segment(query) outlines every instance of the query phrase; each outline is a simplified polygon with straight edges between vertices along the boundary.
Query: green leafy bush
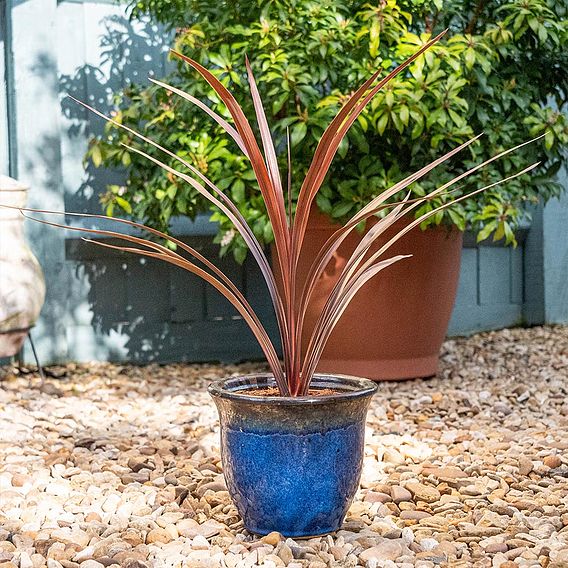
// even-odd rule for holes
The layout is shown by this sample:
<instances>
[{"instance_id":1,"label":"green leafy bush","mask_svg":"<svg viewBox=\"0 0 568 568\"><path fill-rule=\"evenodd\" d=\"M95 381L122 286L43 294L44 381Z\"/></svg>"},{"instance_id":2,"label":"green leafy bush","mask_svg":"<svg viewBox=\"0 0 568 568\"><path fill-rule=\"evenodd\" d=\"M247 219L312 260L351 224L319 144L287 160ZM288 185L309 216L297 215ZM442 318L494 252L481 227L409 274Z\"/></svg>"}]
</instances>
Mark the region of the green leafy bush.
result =
<instances>
[{"instance_id":1,"label":"green leafy bush","mask_svg":"<svg viewBox=\"0 0 568 568\"><path fill-rule=\"evenodd\" d=\"M243 62L247 54L257 79L284 172L289 129L294 163L292 182L294 198L321 134L353 88L382 66L385 73L417 50L435 33L449 27L448 39L433 47L386 87L363 112L343 142L316 202L321 210L341 222L361 209L371 198L476 133L485 134L465 152L430 174L427 181L412 185L413 195L421 196L475 163L546 131L542 143L493 163L454 195L508 175L535 158L543 161L537 172L448 208L429 219L426 224L448 223L477 231L479 241L491 236L514 243L514 230L526 214L524 205L557 195L563 190L554 179L566 154L568 123L562 111L568 97L567 15L564 3L553 0L383 0L372 2L340 0L260 0L253 2L182 0L137 0L129 5L133 19L147 14L175 30L174 48L205 64L242 101L248 116L253 116ZM117 120L139 130L190 161L232 197L262 243L272 241L272 231L249 164L236 145L202 111L157 85L131 85L116 96ZM110 215L118 208L165 232L173 215L193 216L209 207L192 189L120 145L132 138L110 125L102 138L92 139L87 156L95 166L129 166L126 186L112 186L101 199ZM228 112L212 90L197 80L189 68L178 64L165 81L197 97L228 119ZM218 242L242 262L247 247L225 216L214 210L212 219L219 222ZM417 216L451 198L452 194L420 206Z\"/></svg>"}]
</instances>

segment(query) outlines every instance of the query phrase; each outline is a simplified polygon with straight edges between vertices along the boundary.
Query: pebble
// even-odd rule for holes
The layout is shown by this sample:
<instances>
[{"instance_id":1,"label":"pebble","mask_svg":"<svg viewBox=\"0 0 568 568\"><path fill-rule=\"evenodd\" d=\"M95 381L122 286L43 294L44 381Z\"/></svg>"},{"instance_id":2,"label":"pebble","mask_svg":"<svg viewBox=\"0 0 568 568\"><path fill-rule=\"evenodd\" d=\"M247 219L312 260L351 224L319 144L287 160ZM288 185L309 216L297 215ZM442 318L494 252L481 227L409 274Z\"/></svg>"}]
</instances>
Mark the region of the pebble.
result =
<instances>
[{"instance_id":1,"label":"pebble","mask_svg":"<svg viewBox=\"0 0 568 568\"><path fill-rule=\"evenodd\" d=\"M402 540L385 540L377 545L363 551L359 556L361 561L366 562L373 560L383 561L386 560L395 560L406 553L407 551L410 552Z\"/></svg>"},{"instance_id":2,"label":"pebble","mask_svg":"<svg viewBox=\"0 0 568 568\"><path fill-rule=\"evenodd\" d=\"M19 564L20 568L33 568L33 563L30 556L27 552L21 552L20 555Z\"/></svg>"},{"instance_id":3,"label":"pebble","mask_svg":"<svg viewBox=\"0 0 568 568\"><path fill-rule=\"evenodd\" d=\"M412 501L412 495L409 490L400 486L396 485L391 488L391 496L394 503L400 503L406 501Z\"/></svg>"},{"instance_id":4,"label":"pebble","mask_svg":"<svg viewBox=\"0 0 568 568\"><path fill-rule=\"evenodd\" d=\"M529 459L523 456L521 456L518 461L519 476L520 475L524 477L528 476L529 474L533 469L533 462Z\"/></svg>"},{"instance_id":5,"label":"pebble","mask_svg":"<svg viewBox=\"0 0 568 568\"><path fill-rule=\"evenodd\" d=\"M432 503L436 502L440 499L441 495L439 491L436 488L419 483L416 482L406 483L406 488L410 491L415 499L416 500L424 501L428 503Z\"/></svg>"},{"instance_id":6,"label":"pebble","mask_svg":"<svg viewBox=\"0 0 568 568\"><path fill-rule=\"evenodd\" d=\"M527 568L568 566L566 491L568 436L565 369L568 365L568 327L556 326L506 330L446 341L442 350L439 377L430 380L382 384L369 411L362 486L339 533L305 540L287 539L275 532L260 538L246 532L226 490L219 453L217 412L205 389L213 378L263 371L261 365L174 365L142 367L96 363L66 366L66 376L57 381L57 391L40 390L10 367L0 368L0 435L9 442L0 444L2 507L0 513L0 568L223 568L327 568L334 566L377 568L493 567Z\"/></svg>"},{"instance_id":7,"label":"pebble","mask_svg":"<svg viewBox=\"0 0 568 568\"><path fill-rule=\"evenodd\" d=\"M181 528L179 523L177 527L180 534L190 538L194 538L199 535L208 538L215 536L223 529L223 525L214 520L210 519L201 524L195 523L192 527L188 527L186 523Z\"/></svg>"},{"instance_id":8,"label":"pebble","mask_svg":"<svg viewBox=\"0 0 568 568\"><path fill-rule=\"evenodd\" d=\"M192 535L195 536L199 533L199 523L193 519L182 519L176 524L176 528L181 536L192 538Z\"/></svg>"},{"instance_id":9,"label":"pebble","mask_svg":"<svg viewBox=\"0 0 568 568\"><path fill-rule=\"evenodd\" d=\"M208 550L210 547L209 543L205 537L201 535L198 535L192 540L191 544L191 548L195 550Z\"/></svg>"},{"instance_id":10,"label":"pebble","mask_svg":"<svg viewBox=\"0 0 568 568\"><path fill-rule=\"evenodd\" d=\"M415 510L404 510L400 512L400 518L404 520L414 520L419 521L423 519L426 519L432 516L431 514L425 511Z\"/></svg>"},{"instance_id":11,"label":"pebble","mask_svg":"<svg viewBox=\"0 0 568 568\"><path fill-rule=\"evenodd\" d=\"M484 547L485 552L490 553L497 553L501 552L503 553L508 551L508 545L504 543L499 543L495 542L497 543L491 543Z\"/></svg>"},{"instance_id":12,"label":"pebble","mask_svg":"<svg viewBox=\"0 0 568 568\"><path fill-rule=\"evenodd\" d=\"M117 511L118 506L121 502L121 497L117 494L110 494L107 498L102 505L102 510L107 513L113 513Z\"/></svg>"},{"instance_id":13,"label":"pebble","mask_svg":"<svg viewBox=\"0 0 568 568\"><path fill-rule=\"evenodd\" d=\"M81 568L104 568L104 564L101 563L95 560L90 559L85 561L80 564Z\"/></svg>"},{"instance_id":14,"label":"pebble","mask_svg":"<svg viewBox=\"0 0 568 568\"><path fill-rule=\"evenodd\" d=\"M272 546L276 546L283 538L281 534L279 532L273 531L266 535L261 538L261 541Z\"/></svg>"},{"instance_id":15,"label":"pebble","mask_svg":"<svg viewBox=\"0 0 568 568\"><path fill-rule=\"evenodd\" d=\"M552 469L560 467L562 464L561 458L559 456L555 455L549 455L551 456L546 456L543 461L544 465Z\"/></svg>"},{"instance_id":16,"label":"pebble","mask_svg":"<svg viewBox=\"0 0 568 568\"><path fill-rule=\"evenodd\" d=\"M146 537L146 541L148 544L155 543L167 543L171 541L172 537L169 532L162 528L156 528L149 531Z\"/></svg>"},{"instance_id":17,"label":"pebble","mask_svg":"<svg viewBox=\"0 0 568 568\"><path fill-rule=\"evenodd\" d=\"M466 478L468 477L467 473L456 467L449 466L433 467L424 467L422 471L423 475L427 476L432 475L438 479L449 480L454 480Z\"/></svg>"},{"instance_id":18,"label":"pebble","mask_svg":"<svg viewBox=\"0 0 568 568\"><path fill-rule=\"evenodd\" d=\"M291 548L287 544L283 544L280 548L278 555L285 565L289 565L294 559L293 554ZM340 547L334 547L330 547L330 552L336 560L340 560L345 558L346 552L344 553L343 549L338 549L341 551L338 555L334 554L333 549L337 549Z\"/></svg>"},{"instance_id":19,"label":"pebble","mask_svg":"<svg viewBox=\"0 0 568 568\"><path fill-rule=\"evenodd\" d=\"M11 482L12 486L17 487L22 487L27 483L31 480L30 479L29 476L22 474L16 473L12 475Z\"/></svg>"},{"instance_id":20,"label":"pebble","mask_svg":"<svg viewBox=\"0 0 568 568\"><path fill-rule=\"evenodd\" d=\"M364 501L371 503L386 503L392 501L391 496L385 493L370 491L365 494Z\"/></svg>"},{"instance_id":21,"label":"pebble","mask_svg":"<svg viewBox=\"0 0 568 568\"><path fill-rule=\"evenodd\" d=\"M434 549L438 547L439 543L436 539L430 538L426 538L421 540L419 544L423 551L429 551Z\"/></svg>"},{"instance_id":22,"label":"pebble","mask_svg":"<svg viewBox=\"0 0 568 568\"><path fill-rule=\"evenodd\" d=\"M392 464L396 464L400 465L405 463L405 459L403 455L397 450L393 448L386 448L383 454L383 459L384 461Z\"/></svg>"},{"instance_id":23,"label":"pebble","mask_svg":"<svg viewBox=\"0 0 568 568\"><path fill-rule=\"evenodd\" d=\"M146 562L139 559L133 558L126 558L122 563L122 568L150 568L150 564Z\"/></svg>"}]
</instances>

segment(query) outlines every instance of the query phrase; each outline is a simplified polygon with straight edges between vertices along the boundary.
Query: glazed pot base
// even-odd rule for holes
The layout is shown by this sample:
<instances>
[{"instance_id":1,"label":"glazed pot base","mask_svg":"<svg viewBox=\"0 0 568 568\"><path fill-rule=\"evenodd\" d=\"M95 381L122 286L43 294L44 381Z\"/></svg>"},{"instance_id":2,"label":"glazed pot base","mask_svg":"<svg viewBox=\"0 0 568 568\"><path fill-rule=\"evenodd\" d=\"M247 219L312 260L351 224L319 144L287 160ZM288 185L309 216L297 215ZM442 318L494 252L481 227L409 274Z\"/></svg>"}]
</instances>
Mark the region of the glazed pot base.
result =
<instances>
[{"instance_id":1,"label":"glazed pot base","mask_svg":"<svg viewBox=\"0 0 568 568\"><path fill-rule=\"evenodd\" d=\"M245 524L252 532L264 534L275 531L289 537L306 536L333 532L339 529L358 487L362 453L359 446L364 436L364 425L352 424L317 432L273 432L269 433L251 432L227 428L222 437L223 446L222 453L226 481L230 492ZM353 468L358 474L353 475Z\"/></svg>"},{"instance_id":2,"label":"glazed pot base","mask_svg":"<svg viewBox=\"0 0 568 568\"><path fill-rule=\"evenodd\" d=\"M342 529L343 524L337 529L332 531L310 534L296 535L292 535L281 533L284 538L291 538L295 540L308 540L314 538L324 537L330 535L334 535L338 531ZM268 535L271 532L279 532L277 531L261 532L257 532L245 526L244 528L251 534L261 537Z\"/></svg>"}]
</instances>

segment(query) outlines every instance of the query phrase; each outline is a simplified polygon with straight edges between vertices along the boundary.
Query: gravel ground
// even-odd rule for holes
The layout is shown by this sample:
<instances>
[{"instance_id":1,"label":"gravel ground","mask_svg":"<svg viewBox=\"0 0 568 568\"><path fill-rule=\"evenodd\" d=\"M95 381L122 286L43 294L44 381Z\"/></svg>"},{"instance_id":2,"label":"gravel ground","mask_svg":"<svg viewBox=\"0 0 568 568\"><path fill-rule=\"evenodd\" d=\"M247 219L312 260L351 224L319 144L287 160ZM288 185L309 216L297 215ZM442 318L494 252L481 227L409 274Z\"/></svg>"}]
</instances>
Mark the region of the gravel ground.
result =
<instances>
[{"instance_id":1,"label":"gravel ground","mask_svg":"<svg viewBox=\"0 0 568 568\"><path fill-rule=\"evenodd\" d=\"M446 342L438 379L382 384L369 413L365 464L361 488L342 529L335 535L307 540L282 539L276 532L261 539L245 532L225 489L219 456L216 411L204 389L210 379L260 369L255 363L236 366L182 365L136 367L105 364L73 365L51 370L62 375L39 391L35 377L19 376L9 367L0 370L0 568L100 568L119 565L128 568L209 567L324 568L328 566L406 567L460 566L515 568L519 566L568 567L568 326L499 331Z\"/></svg>"}]
</instances>

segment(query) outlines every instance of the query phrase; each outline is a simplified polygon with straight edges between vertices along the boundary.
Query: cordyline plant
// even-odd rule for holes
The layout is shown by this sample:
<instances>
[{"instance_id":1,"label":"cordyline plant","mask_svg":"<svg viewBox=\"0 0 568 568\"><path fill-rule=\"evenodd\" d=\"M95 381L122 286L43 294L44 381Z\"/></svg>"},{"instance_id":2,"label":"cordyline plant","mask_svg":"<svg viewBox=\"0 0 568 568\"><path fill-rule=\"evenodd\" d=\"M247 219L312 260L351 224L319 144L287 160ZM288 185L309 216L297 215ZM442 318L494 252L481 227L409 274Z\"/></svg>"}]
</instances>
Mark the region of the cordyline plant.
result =
<instances>
[{"instance_id":1,"label":"cordyline plant","mask_svg":"<svg viewBox=\"0 0 568 568\"><path fill-rule=\"evenodd\" d=\"M200 107L230 135L250 162L263 197L274 233L276 256L282 284L277 286L274 274L258 240L233 201L190 163L147 137L89 107L92 111L174 159L190 171L195 177L178 170L139 149L127 146L129 150L145 157L171 174L185 181L226 215L244 239L262 272L275 310L283 353L283 365L279 360L277 351L260 320L242 293L224 273L196 250L180 240L140 223L118 218L112 220L150 233L175 245L175 249L141 237L108 230L78 228L38 219L47 224L123 240L137 246L124 246L86 239L101 246L163 260L193 273L207 281L229 300L246 322L261 346L282 396L305 396L326 343L339 319L359 289L383 269L409 256L400 255L385 259L383 255L397 240L428 218L451 204L446 203L408 223L376 251L370 246L395 222L426 201L449 192L451 187L486 165L524 145L507 150L468 170L421 198L388 203L389 199L474 142L479 136L472 138L396 184L372 200L329 238L317 255L306 279L301 285L297 281L297 269L311 207L344 136L365 107L381 88L442 37L442 33L424 45L412 56L375 84L381 71L377 71L351 95L322 135L300 190L295 211L292 210L291 179L293 172L288 144L287 188L285 192L274 146L261 99L248 60L246 66L263 152L245 114L233 96L211 72L185 55L173 52L196 70L212 87L226 106L234 122L234 127L198 99L176 88L157 81L152 82ZM300 343L307 307L317 287L318 280L340 245L357 226L386 208L391 210L372 225L350 257L325 303L306 346ZM539 164L535 163L515 174L455 199L454 203L526 173ZM79 216L109 219L101 215L71 214ZM54 213L49 211L27 209L39 213ZM180 250L191 256L192 260L180 254Z\"/></svg>"}]
</instances>

